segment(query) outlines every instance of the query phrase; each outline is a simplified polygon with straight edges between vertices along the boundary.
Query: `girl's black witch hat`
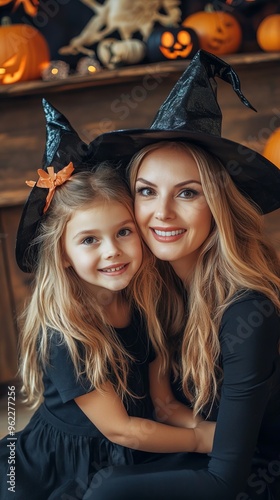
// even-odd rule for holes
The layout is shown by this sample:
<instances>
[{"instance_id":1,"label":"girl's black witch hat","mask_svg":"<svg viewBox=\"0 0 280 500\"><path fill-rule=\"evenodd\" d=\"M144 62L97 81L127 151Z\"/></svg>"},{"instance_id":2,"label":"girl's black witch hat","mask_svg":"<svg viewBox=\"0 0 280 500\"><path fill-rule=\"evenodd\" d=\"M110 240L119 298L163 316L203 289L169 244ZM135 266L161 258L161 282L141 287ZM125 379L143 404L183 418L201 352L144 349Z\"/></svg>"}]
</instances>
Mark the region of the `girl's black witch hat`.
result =
<instances>
[{"instance_id":1,"label":"girl's black witch hat","mask_svg":"<svg viewBox=\"0 0 280 500\"><path fill-rule=\"evenodd\" d=\"M46 120L46 144L41 169L47 173L47 169L51 166L56 175L60 172L72 162L74 166L73 174L83 171L91 169L91 165L87 164L88 150L88 145L82 141L67 119L55 108L43 98L43 108ZM41 221L44 215L49 189L38 187L38 181L32 189L28 198L24 206L17 233L15 254L18 267L25 272L31 272L35 263L37 255L37 246L31 244L37 233Z\"/></svg>"},{"instance_id":2,"label":"girl's black witch hat","mask_svg":"<svg viewBox=\"0 0 280 500\"><path fill-rule=\"evenodd\" d=\"M199 50L158 111L149 129L141 129L119 130L102 134L92 142L95 158L100 159L114 159L126 162L138 151L145 146L163 140L185 141L201 146L217 157L223 164L242 193L258 204L264 214L280 208L280 170L260 154L246 146L221 137L222 114L216 98L216 86L215 77L217 76L231 85L243 104L254 109L241 91L239 77L230 65L217 57L203 50Z\"/></svg>"}]
</instances>

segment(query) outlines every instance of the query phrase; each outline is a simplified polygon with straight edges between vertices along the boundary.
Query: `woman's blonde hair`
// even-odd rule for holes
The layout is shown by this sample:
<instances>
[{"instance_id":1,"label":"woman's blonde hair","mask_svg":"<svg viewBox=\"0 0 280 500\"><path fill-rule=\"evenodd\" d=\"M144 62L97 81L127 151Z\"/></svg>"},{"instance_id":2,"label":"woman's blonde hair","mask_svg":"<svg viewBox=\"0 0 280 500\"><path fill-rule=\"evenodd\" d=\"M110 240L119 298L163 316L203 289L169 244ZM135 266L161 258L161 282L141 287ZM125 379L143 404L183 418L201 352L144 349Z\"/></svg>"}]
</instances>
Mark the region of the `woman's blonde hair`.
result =
<instances>
[{"instance_id":1,"label":"woman's blonde hair","mask_svg":"<svg viewBox=\"0 0 280 500\"><path fill-rule=\"evenodd\" d=\"M150 152L160 148L172 147L175 153L177 149L188 151L194 159L198 168L205 197L213 217L213 227L208 237L203 244L194 271L191 282L185 288L187 299L185 303L185 316L181 315L181 326L171 343L170 348L172 353L176 342L180 344L181 357L180 368L173 357L173 366L175 373L181 378L183 391L193 405L195 414L212 404L217 396L219 383L223 377L218 365L218 359L220 354L219 329L224 311L239 295L249 289L264 293L280 310L280 267L276 252L263 233L263 218L258 207L241 194L228 173L219 160L197 146L180 142L171 142L165 141L148 146L135 155L129 166L131 189L134 194L137 175L142 161ZM171 275L168 263L161 262L161 271L163 279ZM169 278L168 286L171 294L173 293L172 282ZM176 293L178 293L178 285L176 281ZM164 323L164 328L168 328L168 324Z\"/></svg>"},{"instance_id":2,"label":"woman's blonde hair","mask_svg":"<svg viewBox=\"0 0 280 500\"><path fill-rule=\"evenodd\" d=\"M75 211L85 209L97 200L108 202L116 201L125 206L129 211L133 219L132 200L128 187L117 172L106 164L102 164L93 172L89 171L75 174L64 184L57 189L45 217L41 222L39 234L31 244L38 246L38 256L34 274L33 293L29 304L23 314L23 325L20 343L20 369L26 400L35 407L41 402L43 393L42 373L48 362L49 337L54 330L60 332L62 342L66 344L73 361L77 377L85 373L94 388L100 388L111 373L115 382L115 389L121 397L130 394L127 388L127 378L129 366L129 356L119 341L115 331L106 323L106 306L92 293L71 267L65 267L64 262L63 236L67 222ZM155 258L143 244L143 260L140 268L127 288L122 292L130 305L138 308L147 326L153 346L161 358L162 366L166 368L167 356L165 344L157 314L158 301L154 299L162 293L162 281L154 266ZM81 351L78 347L79 341L83 346L84 357L81 357Z\"/></svg>"}]
</instances>

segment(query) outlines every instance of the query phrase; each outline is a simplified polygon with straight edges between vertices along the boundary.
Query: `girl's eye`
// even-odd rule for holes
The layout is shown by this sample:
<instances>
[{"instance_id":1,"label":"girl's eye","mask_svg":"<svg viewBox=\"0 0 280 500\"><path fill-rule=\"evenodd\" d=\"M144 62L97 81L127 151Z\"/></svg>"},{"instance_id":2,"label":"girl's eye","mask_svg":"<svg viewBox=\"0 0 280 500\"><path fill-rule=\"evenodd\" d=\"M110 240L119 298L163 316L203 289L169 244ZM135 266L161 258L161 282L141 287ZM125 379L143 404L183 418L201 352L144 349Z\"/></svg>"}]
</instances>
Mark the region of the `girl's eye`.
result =
<instances>
[{"instance_id":1,"label":"girl's eye","mask_svg":"<svg viewBox=\"0 0 280 500\"><path fill-rule=\"evenodd\" d=\"M132 230L128 228L124 228L122 229L118 232L118 234L119 236L124 237L130 235L132 232Z\"/></svg>"},{"instance_id":2,"label":"girl's eye","mask_svg":"<svg viewBox=\"0 0 280 500\"><path fill-rule=\"evenodd\" d=\"M179 197L187 199L191 199L195 197L198 193L196 190L192 189L185 189L179 193Z\"/></svg>"},{"instance_id":3,"label":"girl's eye","mask_svg":"<svg viewBox=\"0 0 280 500\"><path fill-rule=\"evenodd\" d=\"M85 245L90 245L96 243L97 243L98 239L97 241L97 238L93 237L89 237L85 238L83 241L82 239L82 244Z\"/></svg>"},{"instance_id":4,"label":"girl's eye","mask_svg":"<svg viewBox=\"0 0 280 500\"><path fill-rule=\"evenodd\" d=\"M136 194L140 194L138 195L145 197L151 196L155 193L154 192L151 188L147 187L144 187L136 189Z\"/></svg>"}]
</instances>

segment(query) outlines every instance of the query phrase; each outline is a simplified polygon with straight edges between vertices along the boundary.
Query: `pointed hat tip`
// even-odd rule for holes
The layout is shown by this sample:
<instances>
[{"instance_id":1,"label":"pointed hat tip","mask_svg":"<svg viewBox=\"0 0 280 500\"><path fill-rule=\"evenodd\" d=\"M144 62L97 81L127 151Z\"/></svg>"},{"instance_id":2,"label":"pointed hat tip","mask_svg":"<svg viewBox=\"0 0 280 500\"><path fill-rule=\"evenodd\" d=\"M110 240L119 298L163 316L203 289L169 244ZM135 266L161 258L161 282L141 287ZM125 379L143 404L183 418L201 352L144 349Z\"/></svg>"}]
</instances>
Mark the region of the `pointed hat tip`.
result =
<instances>
[{"instance_id":1,"label":"pointed hat tip","mask_svg":"<svg viewBox=\"0 0 280 500\"><path fill-rule=\"evenodd\" d=\"M42 105L45 115L51 111L56 111L58 114L58 110L56 110L56 109L46 98L42 98Z\"/></svg>"},{"instance_id":2,"label":"pointed hat tip","mask_svg":"<svg viewBox=\"0 0 280 500\"><path fill-rule=\"evenodd\" d=\"M52 130L58 130L58 129L70 132L74 134L77 134L69 121L64 114L60 112L57 108L50 103L47 99L43 98L42 101L42 105L45 116L47 131L49 132Z\"/></svg>"},{"instance_id":3,"label":"pointed hat tip","mask_svg":"<svg viewBox=\"0 0 280 500\"><path fill-rule=\"evenodd\" d=\"M217 136L221 136L222 114L220 107L217 100L215 77L218 77L231 85L234 91L244 105L256 111L255 109L242 93L240 81L238 75L230 65L215 55L202 49L200 49L194 56L189 65L179 79L158 111L150 127L152 129L176 130L174 129L185 130L190 129L194 131L207 133Z\"/></svg>"}]
</instances>

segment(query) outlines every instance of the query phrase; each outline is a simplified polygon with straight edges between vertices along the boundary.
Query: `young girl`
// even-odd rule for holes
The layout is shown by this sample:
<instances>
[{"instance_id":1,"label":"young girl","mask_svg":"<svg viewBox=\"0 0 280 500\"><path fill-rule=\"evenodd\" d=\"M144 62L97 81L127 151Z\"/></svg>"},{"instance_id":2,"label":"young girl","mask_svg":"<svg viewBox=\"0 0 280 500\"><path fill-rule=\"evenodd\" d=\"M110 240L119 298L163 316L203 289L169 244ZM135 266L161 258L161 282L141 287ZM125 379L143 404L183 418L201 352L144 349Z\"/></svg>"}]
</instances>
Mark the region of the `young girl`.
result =
<instances>
[{"instance_id":1,"label":"young girl","mask_svg":"<svg viewBox=\"0 0 280 500\"><path fill-rule=\"evenodd\" d=\"M161 330L150 299L152 291L160 290L161 282L153 269L153 259L141 243L133 216L131 198L127 187L114 170L102 164L94 172L78 169L75 173L75 165L70 163L54 172L53 167L39 171L40 177L28 200L18 232L17 259L21 267L32 269L34 273L34 290L30 303L25 312L21 341L20 369L27 401L39 406L27 427L13 437L16 464L14 483L10 483L9 437L3 439L0 444L1 500L12 497L21 500L60 498L63 491L70 485L75 498L81 498L93 473L106 466L138 463L154 455L140 452L210 451L213 437L214 424L196 422L191 412L178 403L171 416L177 412L184 418L184 429L154 422L152 401L149 396L148 365L155 357L155 349L163 366L168 362ZM29 217L34 217L35 198L44 192L45 205L34 237L24 252L25 224ZM147 333L148 329L154 348L150 346ZM163 421L168 422L168 416Z\"/></svg>"}]
</instances>

